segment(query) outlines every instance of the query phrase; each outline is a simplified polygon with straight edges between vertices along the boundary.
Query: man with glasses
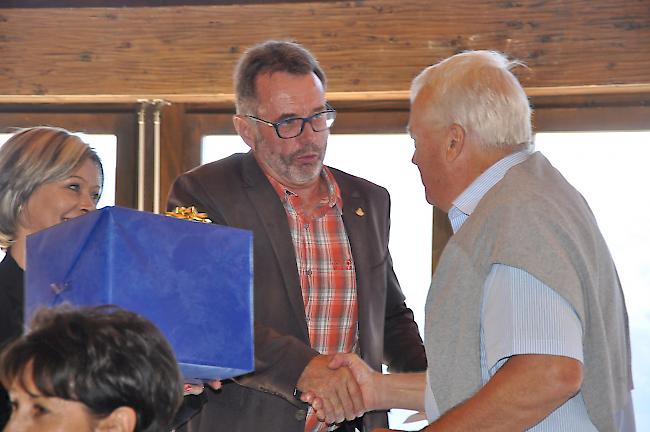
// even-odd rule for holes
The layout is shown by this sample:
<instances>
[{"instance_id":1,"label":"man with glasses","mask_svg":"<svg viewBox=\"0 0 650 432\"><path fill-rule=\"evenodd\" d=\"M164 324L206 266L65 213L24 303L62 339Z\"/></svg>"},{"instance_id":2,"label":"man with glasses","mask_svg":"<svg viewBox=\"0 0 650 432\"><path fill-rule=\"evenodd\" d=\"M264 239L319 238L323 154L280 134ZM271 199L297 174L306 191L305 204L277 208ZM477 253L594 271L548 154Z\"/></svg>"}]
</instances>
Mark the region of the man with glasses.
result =
<instances>
[{"instance_id":1,"label":"man with glasses","mask_svg":"<svg viewBox=\"0 0 650 432\"><path fill-rule=\"evenodd\" d=\"M169 206L195 206L217 223L254 231L255 348L256 372L223 384L220 393L207 392L207 404L190 423L189 430L268 431L294 432L335 430L350 431L386 426L386 412L365 414L362 425L358 418L365 409L358 384L347 368L332 370L327 366L336 352L356 352L378 372L384 362L393 371L425 371L427 358L411 310L407 308L393 269L388 247L389 223L389 197L386 190L364 180L323 165L329 132L337 113L325 100L325 75L315 58L299 44L271 41L250 48L240 60L235 72L236 113L234 120L235 129L252 150L246 154L237 154L192 170L176 179L170 194ZM299 400L302 392L319 395L319 401L329 408L327 416L320 417Z\"/></svg>"}]
</instances>

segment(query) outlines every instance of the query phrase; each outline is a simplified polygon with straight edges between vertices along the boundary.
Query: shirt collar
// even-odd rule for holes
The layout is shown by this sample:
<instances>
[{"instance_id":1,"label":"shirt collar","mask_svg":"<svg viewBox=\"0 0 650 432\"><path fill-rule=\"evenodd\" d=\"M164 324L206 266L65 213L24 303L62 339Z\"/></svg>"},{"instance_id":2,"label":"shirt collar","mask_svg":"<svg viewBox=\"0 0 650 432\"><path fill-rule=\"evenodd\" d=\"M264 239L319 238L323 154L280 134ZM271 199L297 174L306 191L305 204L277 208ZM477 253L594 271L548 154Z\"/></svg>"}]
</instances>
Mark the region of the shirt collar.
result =
<instances>
[{"instance_id":1,"label":"shirt collar","mask_svg":"<svg viewBox=\"0 0 650 432\"><path fill-rule=\"evenodd\" d=\"M451 223L454 233L458 231L464 222L472 213L485 194L504 177L508 170L514 166L526 160L533 153L529 150L523 150L508 155L494 164L473 181L453 202L448 217Z\"/></svg>"},{"instance_id":2,"label":"shirt collar","mask_svg":"<svg viewBox=\"0 0 650 432\"><path fill-rule=\"evenodd\" d=\"M342 198L340 189L331 171L328 167L324 166L322 170L321 169L320 177L325 183L328 193L327 197L320 203L324 206L331 207L335 206L342 210ZM298 197L298 195L293 192L271 176L264 172L269 181L283 203L286 204L290 197Z\"/></svg>"}]
</instances>

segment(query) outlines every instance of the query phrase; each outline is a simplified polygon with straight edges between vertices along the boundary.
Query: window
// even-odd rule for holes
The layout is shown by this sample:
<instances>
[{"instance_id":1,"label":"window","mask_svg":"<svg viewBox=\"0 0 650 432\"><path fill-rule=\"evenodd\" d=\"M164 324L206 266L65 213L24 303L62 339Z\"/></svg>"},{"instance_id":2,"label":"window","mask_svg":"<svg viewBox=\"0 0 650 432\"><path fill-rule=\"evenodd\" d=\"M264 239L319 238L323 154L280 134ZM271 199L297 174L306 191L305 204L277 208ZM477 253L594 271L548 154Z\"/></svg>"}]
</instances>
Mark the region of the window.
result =
<instances>
[{"instance_id":1,"label":"window","mask_svg":"<svg viewBox=\"0 0 650 432\"><path fill-rule=\"evenodd\" d=\"M83 141L87 143L96 151L102 162L104 173L104 183L101 197L97 208L115 204L115 189L117 146L117 138L115 135L103 134L94 134L76 133ZM0 133L0 146L6 142L10 137L11 133Z\"/></svg>"},{"instance_id":2,"label":"window","mask_svg":"<svg viewBox=\"0 0 650 432\"><path fill-rule=\"evenodd\" d=\"M643 365L650 364L650 294L647 289L650 284L650 256L647 252L647 246L650 242L650 232L645 226L645 215L650 214L650 201L646 200L645 185L650 184L650 172L645 165L650 158L650 132L594 132L590 133L537 133L536 145L549 159L586 198L594 212L616 262L624 289L629 314L632 343L635 389L633 393L638 430L650 429L650 412L641 408L650 406L650 374ZM392 202L391 250L396 270L409 305L414 311L418 324L423 328L423 308L430 279L431 245L431 207L427 205L417 169L410 163L412 143L406 134L366 135L331 134L325 163L385 186L391 192ZM235 135L205 136L202 146L202 163L217 159L235 152L246 152L249 148ZM406 425L400 424L409 412L395 409L391 416L391 426L413 430L423 427L423 422Z\"/></svg>"},{"instance_id":3,"label":"window","mask_svg":"<svg viewBox=\"0 0 650 432\"><path fill-rule=\"evenodd\" d=\"M431 276L431 264L432 208L425 200L424 189L417 169L411 162L413 147L412 140L405 134L364 135L360 134L332 134L329 139L325 163L354 175L364 178L387 188L391 195L391 226L390 247L396 273L406 296L409 306L413 309L419 326L423 329L424 319L424 306ZM235 135L214 135L203 138L201 157L201 164L222 158L236 152L246 152L250 149Z\"/></svg>"},{"instance_id":4,"label":"window","mask_svg":"<svg viewBox=\"0 0 650 432\"><path fill-rule=\"evenodd\" d=\"M73 132L83 132L85 137L93 137L89 144L100 152L105 169L110 169L113 175L106 174L104 200L100 201L99 206L108 205L109 195L113 195L110 203L126 207L135 207L137 198L137 148L138 126L136 110L132 105L59 105L54 104L42 105L14 105L11 112L0 111L0 133L6 137L18 128L42 125L61 127ZM111 142L112 150L107 155L102 148L109 145L107 139Z\"/></svg>"},{"instance_id":5,"label":"window","mask_svg":"<svg viewBox=\"0 0 650 432\"><path fill-rule=\"evenodd\" d=\"M650 212L650 201L647 197L647 186L650 182L650 172L647 165L650 155L650 131L633 132L594 132L536 133L536 149L544 153L553 165L560 170L570 183L580 191L588 202L596 218L616 264L624 291L629 318L632 349L633 375L635 387L633 394L637 430L650 430L650 371L647 367L650 363L650 266L650 254L647 249L650 244L650 231L647 226L647 216Z\"/></svg>"}]
</instances>

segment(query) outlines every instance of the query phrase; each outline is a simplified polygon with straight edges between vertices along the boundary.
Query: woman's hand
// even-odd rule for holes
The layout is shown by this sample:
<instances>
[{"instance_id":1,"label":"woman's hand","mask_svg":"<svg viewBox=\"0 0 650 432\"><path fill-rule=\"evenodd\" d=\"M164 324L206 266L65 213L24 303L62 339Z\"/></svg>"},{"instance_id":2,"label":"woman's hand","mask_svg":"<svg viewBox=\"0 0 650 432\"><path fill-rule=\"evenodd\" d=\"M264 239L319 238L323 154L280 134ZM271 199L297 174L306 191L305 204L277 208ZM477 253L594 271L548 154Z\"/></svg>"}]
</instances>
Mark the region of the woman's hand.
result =
<instances>
[{"instance_id":1,"label":"woman's hand","mask_svg":"<svg viewBox=\"0 0 650 432\"><path fill-rule=\"evenodd\" d=\"M201 394L204 390L205 386L203 383L198 384L192 383L184 383L183 394L184 396L191 395L197 395ZM204 383L210 386L214 390L220 389L222 384L220 380L215 380Z\"/></svg>"}]
</instances>

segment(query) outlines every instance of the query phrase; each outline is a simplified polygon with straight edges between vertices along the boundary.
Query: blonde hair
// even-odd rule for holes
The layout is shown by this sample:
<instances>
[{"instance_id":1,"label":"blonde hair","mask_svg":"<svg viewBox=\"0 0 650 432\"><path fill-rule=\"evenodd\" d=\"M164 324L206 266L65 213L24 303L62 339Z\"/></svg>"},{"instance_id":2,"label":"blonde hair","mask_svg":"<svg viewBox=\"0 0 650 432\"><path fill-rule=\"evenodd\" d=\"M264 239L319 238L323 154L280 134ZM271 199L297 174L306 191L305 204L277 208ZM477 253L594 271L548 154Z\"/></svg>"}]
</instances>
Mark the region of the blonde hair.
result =
<instances>
[{"instance_id":1,"label":"blonde hair","mask_svg":"<svg viewBox=\"0 0 650 432\"><path fill-rule=\"evenodd\" d=\"M18 219L23 207L35 190L41 185L65 179L83 163L90 158L98 167L100 188L103 181L103 171L101 162L95 151L79 138L67 130L60 128L40 126L18 130L0 149L0 247L6 249L13 243Z\"/></svg>"}]
</instances>

